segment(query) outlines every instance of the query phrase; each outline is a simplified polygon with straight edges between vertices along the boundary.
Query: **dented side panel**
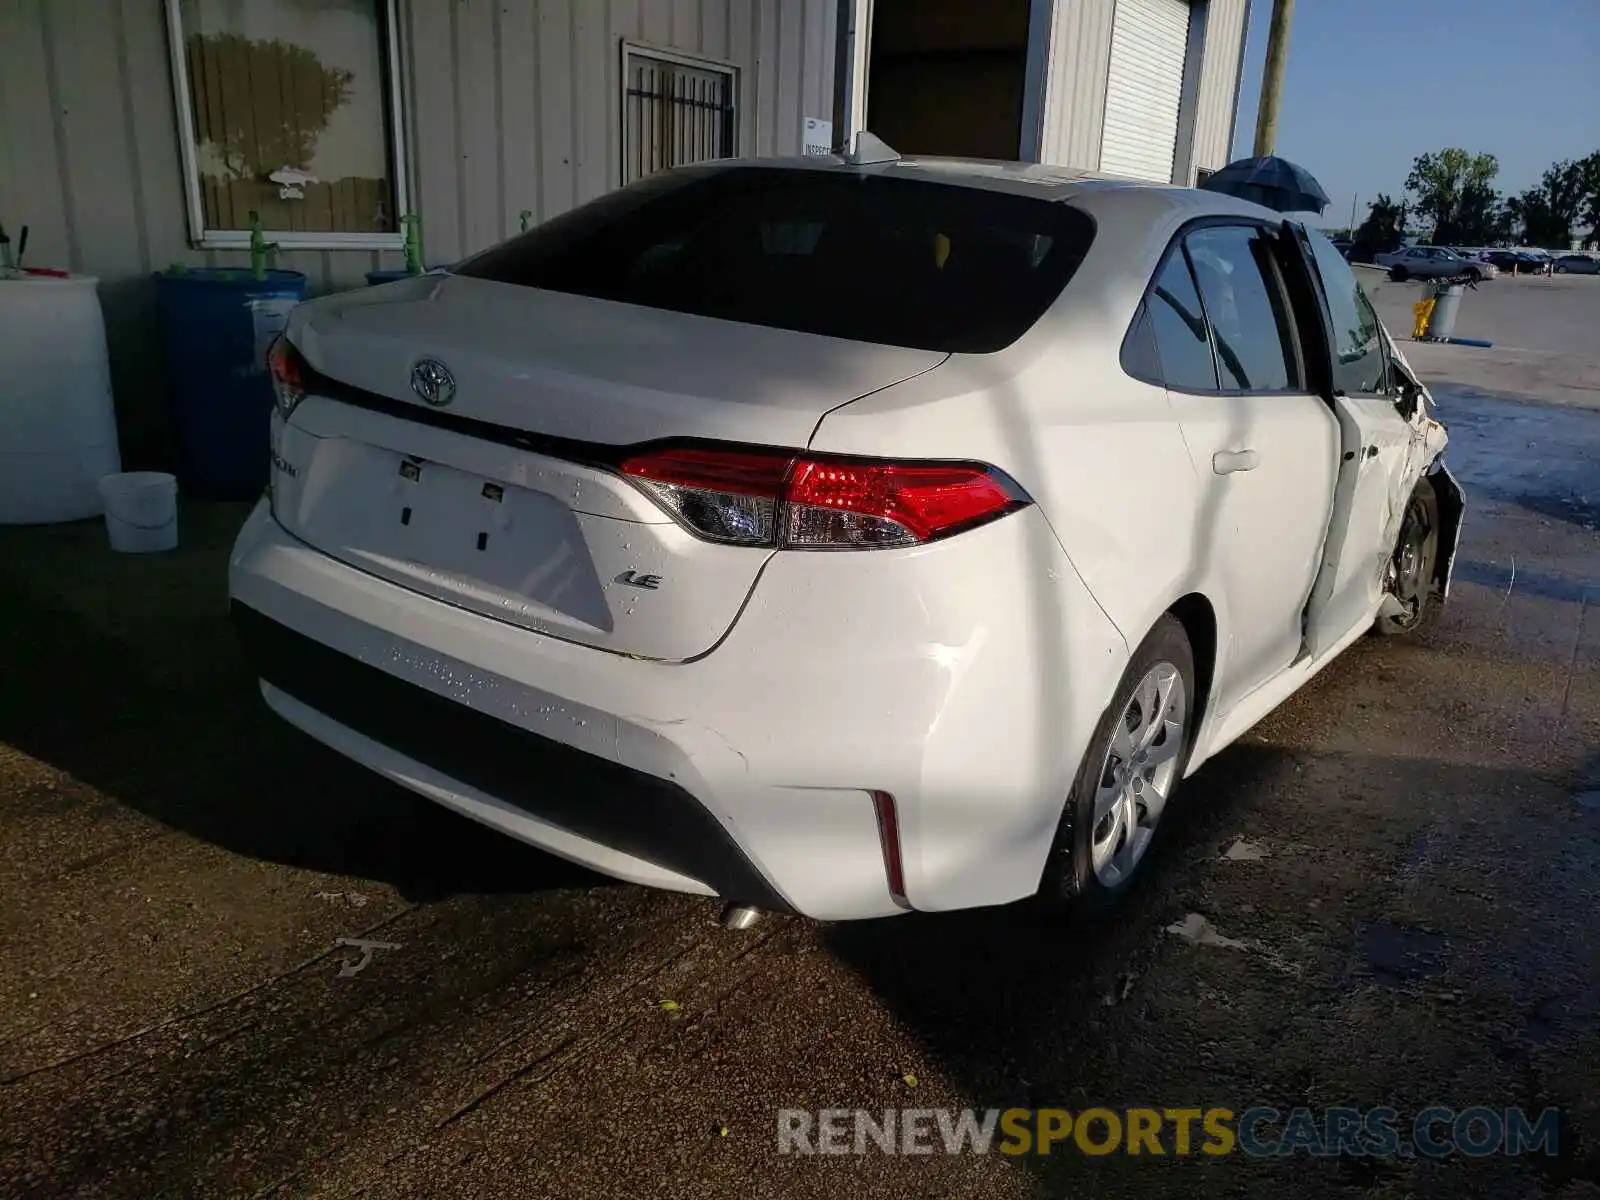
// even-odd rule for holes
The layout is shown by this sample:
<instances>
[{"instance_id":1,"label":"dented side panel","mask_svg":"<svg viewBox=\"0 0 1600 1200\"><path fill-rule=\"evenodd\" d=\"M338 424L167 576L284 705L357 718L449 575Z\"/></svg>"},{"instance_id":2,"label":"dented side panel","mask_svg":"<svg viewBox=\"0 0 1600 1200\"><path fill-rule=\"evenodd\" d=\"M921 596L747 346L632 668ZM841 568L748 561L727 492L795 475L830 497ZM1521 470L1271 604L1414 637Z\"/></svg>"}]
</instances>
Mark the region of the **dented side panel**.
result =
<instances>
[{"instance_id":1,"label":"dented side panel","mask_svg":"<svg viewBox=\"0 0 1600 1200\"><path fill-rule=\"evenodd\" d=\"M1333 509L1320 568L1305 611L1302 654L1315 659L1328 651L1357 625L1371 620L1382 599L1386 567L1397 543L1407 507L1418 480L1431 473L1440 498L1441 550L1436 580L1446 595L1465 501L1459 486L1443 467L1441 455L1449 438L1444 426L1434 418L1431 397L1416 378L1400 349L1389 344L1404 381L1399 398L1336 396L1333 403L1341 434L1340 464Z\"/></svg>"},{"instance_id":2,"label":"dented side panel","mask_svg":"<svg viewBox=\"0 0 1600 1200\"><path fill-rule=\"evenodd\" d=\"M1439 556L1435 572L1435 585L1442 599L1448 599L1466 506L1465 492L1446 465L1441 454L1436 459L1428 477L1438 499L1440 523L1439 542Z\"/></svg>"}]
</instances>

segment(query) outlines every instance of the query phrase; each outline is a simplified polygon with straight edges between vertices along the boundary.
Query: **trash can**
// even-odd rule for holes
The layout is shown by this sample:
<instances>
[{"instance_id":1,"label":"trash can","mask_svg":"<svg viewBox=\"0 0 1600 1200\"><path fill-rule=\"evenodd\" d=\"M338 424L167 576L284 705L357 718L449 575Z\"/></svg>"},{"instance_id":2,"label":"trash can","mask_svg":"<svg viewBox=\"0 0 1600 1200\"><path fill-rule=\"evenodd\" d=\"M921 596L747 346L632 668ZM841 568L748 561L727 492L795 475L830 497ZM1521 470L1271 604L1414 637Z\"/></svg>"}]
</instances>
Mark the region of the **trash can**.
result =
<instances>
[{"instance_id":1,"label":"trash can","mask_svg":"<svg viewBox=\"0 0 1600 1200\"><path fill-rule=\"evenodd\" d=\"M269 477L269 432L273 393L265 362L266 351L286 324L289 311L305 296L306 277L298 271L270 270L259 280L247 269L200 268L158 273L155 278L160 319L169 372L169 392L178 452L177 476L186 494L218 499L251 499L263 492Z\"/></svg>"},{"instance_id":2,"label":"trash can","mask_svg":"<svg viewBox=\"0 0 1600 1200\"><path fill-rule=\"evenodd\" d=\"M1466 285L1441 281L1432 287L1432 295L1435 301L1429 317L1426 337L1431 340L1445 340L1453 335L1462 296Z\"/></svg>"}]
</instances>

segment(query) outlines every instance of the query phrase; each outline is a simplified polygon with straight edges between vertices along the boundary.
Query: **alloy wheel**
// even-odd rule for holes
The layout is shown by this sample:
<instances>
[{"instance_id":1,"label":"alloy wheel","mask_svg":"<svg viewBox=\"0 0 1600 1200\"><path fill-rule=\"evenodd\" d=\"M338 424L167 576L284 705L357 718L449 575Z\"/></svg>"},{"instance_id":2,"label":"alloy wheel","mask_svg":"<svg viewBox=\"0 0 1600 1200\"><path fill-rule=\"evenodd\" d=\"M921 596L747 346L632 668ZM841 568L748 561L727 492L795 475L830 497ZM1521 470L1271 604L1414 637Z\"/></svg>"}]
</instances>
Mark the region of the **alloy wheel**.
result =
<instances>
[{"instance_id":1,"label":"alloy wheel","mask_svg":"<svg viewBox=\"0 0 1600 1200\"><path fill-rule=\"evenodd\" d=\"M1100 884L1115 888L1131 874L1147 851L1178 774L1188 718L1187 694L1183 676L1175 664L1164 661L1155 663L1140 680L1114 726L1095 794L1090 837L1090 862Z\"/></svg>"}]
</instances>

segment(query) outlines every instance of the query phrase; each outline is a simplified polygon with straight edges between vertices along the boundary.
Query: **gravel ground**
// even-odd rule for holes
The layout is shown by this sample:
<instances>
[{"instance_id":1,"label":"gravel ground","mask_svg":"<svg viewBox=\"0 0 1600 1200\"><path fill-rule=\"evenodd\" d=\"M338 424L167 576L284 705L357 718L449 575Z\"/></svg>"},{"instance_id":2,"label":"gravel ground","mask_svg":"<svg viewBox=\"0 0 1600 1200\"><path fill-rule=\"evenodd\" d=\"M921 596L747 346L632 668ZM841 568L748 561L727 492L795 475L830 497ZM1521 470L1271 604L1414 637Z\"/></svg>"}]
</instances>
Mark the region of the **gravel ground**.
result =
<instances>
[{"instance_id":1,"label":"gravel ground","mask_svg":"<svg viewBox=\"0 0 1600 1200\"><path fill-rule=\"evenodd\" d=\"M179 553L155 558L113 558L94 524L0 533L0 1175L3 1196L1051 1196L1600 1197L1600 616L1600 416L1573 408L1598 360L1585 341L1546 351L1547 308L1573 296L1595 329L1600 279L1486 284L1461 322L1489 313L1568 383L1557 407L1524 402L1523 350L1483 356L1483 369L1422 346L1412 360L1435 380L1472 505L1455 596L1438 626L1417 641L1364 640L1189 783L1139 892L1111 919L1045 920L1022 908L836 926L773 918L742 934L721 931L711 902L614 885L470 824L356 769L268 717L227 629L222 566L241 508L189 506ZM1433 1104L1562 1109L1558 1156L1425 1159L957 1155L805 1157L776 1152L779 1108L1392 1106L1408 1115ZM1193 913L1234 944L1195 944L1168 931ZM382 941L364 968L339 937ZM1378 290L1392 326L1406 297Z\"/></svg>"}]
</instances>

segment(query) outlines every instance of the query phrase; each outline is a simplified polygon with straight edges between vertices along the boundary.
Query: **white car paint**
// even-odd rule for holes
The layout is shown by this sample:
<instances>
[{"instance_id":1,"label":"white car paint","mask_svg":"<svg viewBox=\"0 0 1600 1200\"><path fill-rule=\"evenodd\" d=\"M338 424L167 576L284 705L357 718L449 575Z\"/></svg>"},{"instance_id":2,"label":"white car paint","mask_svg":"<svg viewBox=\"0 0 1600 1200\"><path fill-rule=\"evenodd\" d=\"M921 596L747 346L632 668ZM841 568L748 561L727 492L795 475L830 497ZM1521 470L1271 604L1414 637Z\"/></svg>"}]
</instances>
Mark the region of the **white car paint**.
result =
<instances>
[{"instance_id":1,"label":"white car paint","mask_svg":"<svg viewBox=\"0 0 1600 1200\"><path fill-rule=\"evenodd\" d=\"M314 392L274 426L274 487L238 536L229 581L235 603L377 674L581 753L684 789L785 904L813 918L838 919L1004 903L1036 890L1073 776L1136 645L1180 598L1201 596L1216 616L1218 650L1188 772L1236 738L1373 623L1405 499L1444 444L1426 403L1409 422L1386 400L1183 395L1129 376L1117 353L1167 243L1192 218L1282 218L1215 193L1105 182L1043 168L902 163L865 169L1068 202L1094 217L1099 231L1077 274L1034 327L998 353L946 354L839 340L450 276L431 276L300 305L286 334L318 371L386 398L384 412ZM704 542L614 470L565 458L552 438L623 444L669 436L789 446L817 453L993 463L1023 487L1032 504L927 545L828 553ZM267 702L297 726L409 788L523 840L623 879L704 894L707 882L475 788L265 682ZM419 356L448 361L460 391L448 414L546 438L517 446L438 423L411 392L407 373ZM890 888L877 795L893 796L904 872L903 896ZM429 521L406 546L392 538L393 510L426 495ZM805 159L794 170L857 171L835 159ZM474 529L495 549L473 551Z\"/></svg>"}]
</instances>

